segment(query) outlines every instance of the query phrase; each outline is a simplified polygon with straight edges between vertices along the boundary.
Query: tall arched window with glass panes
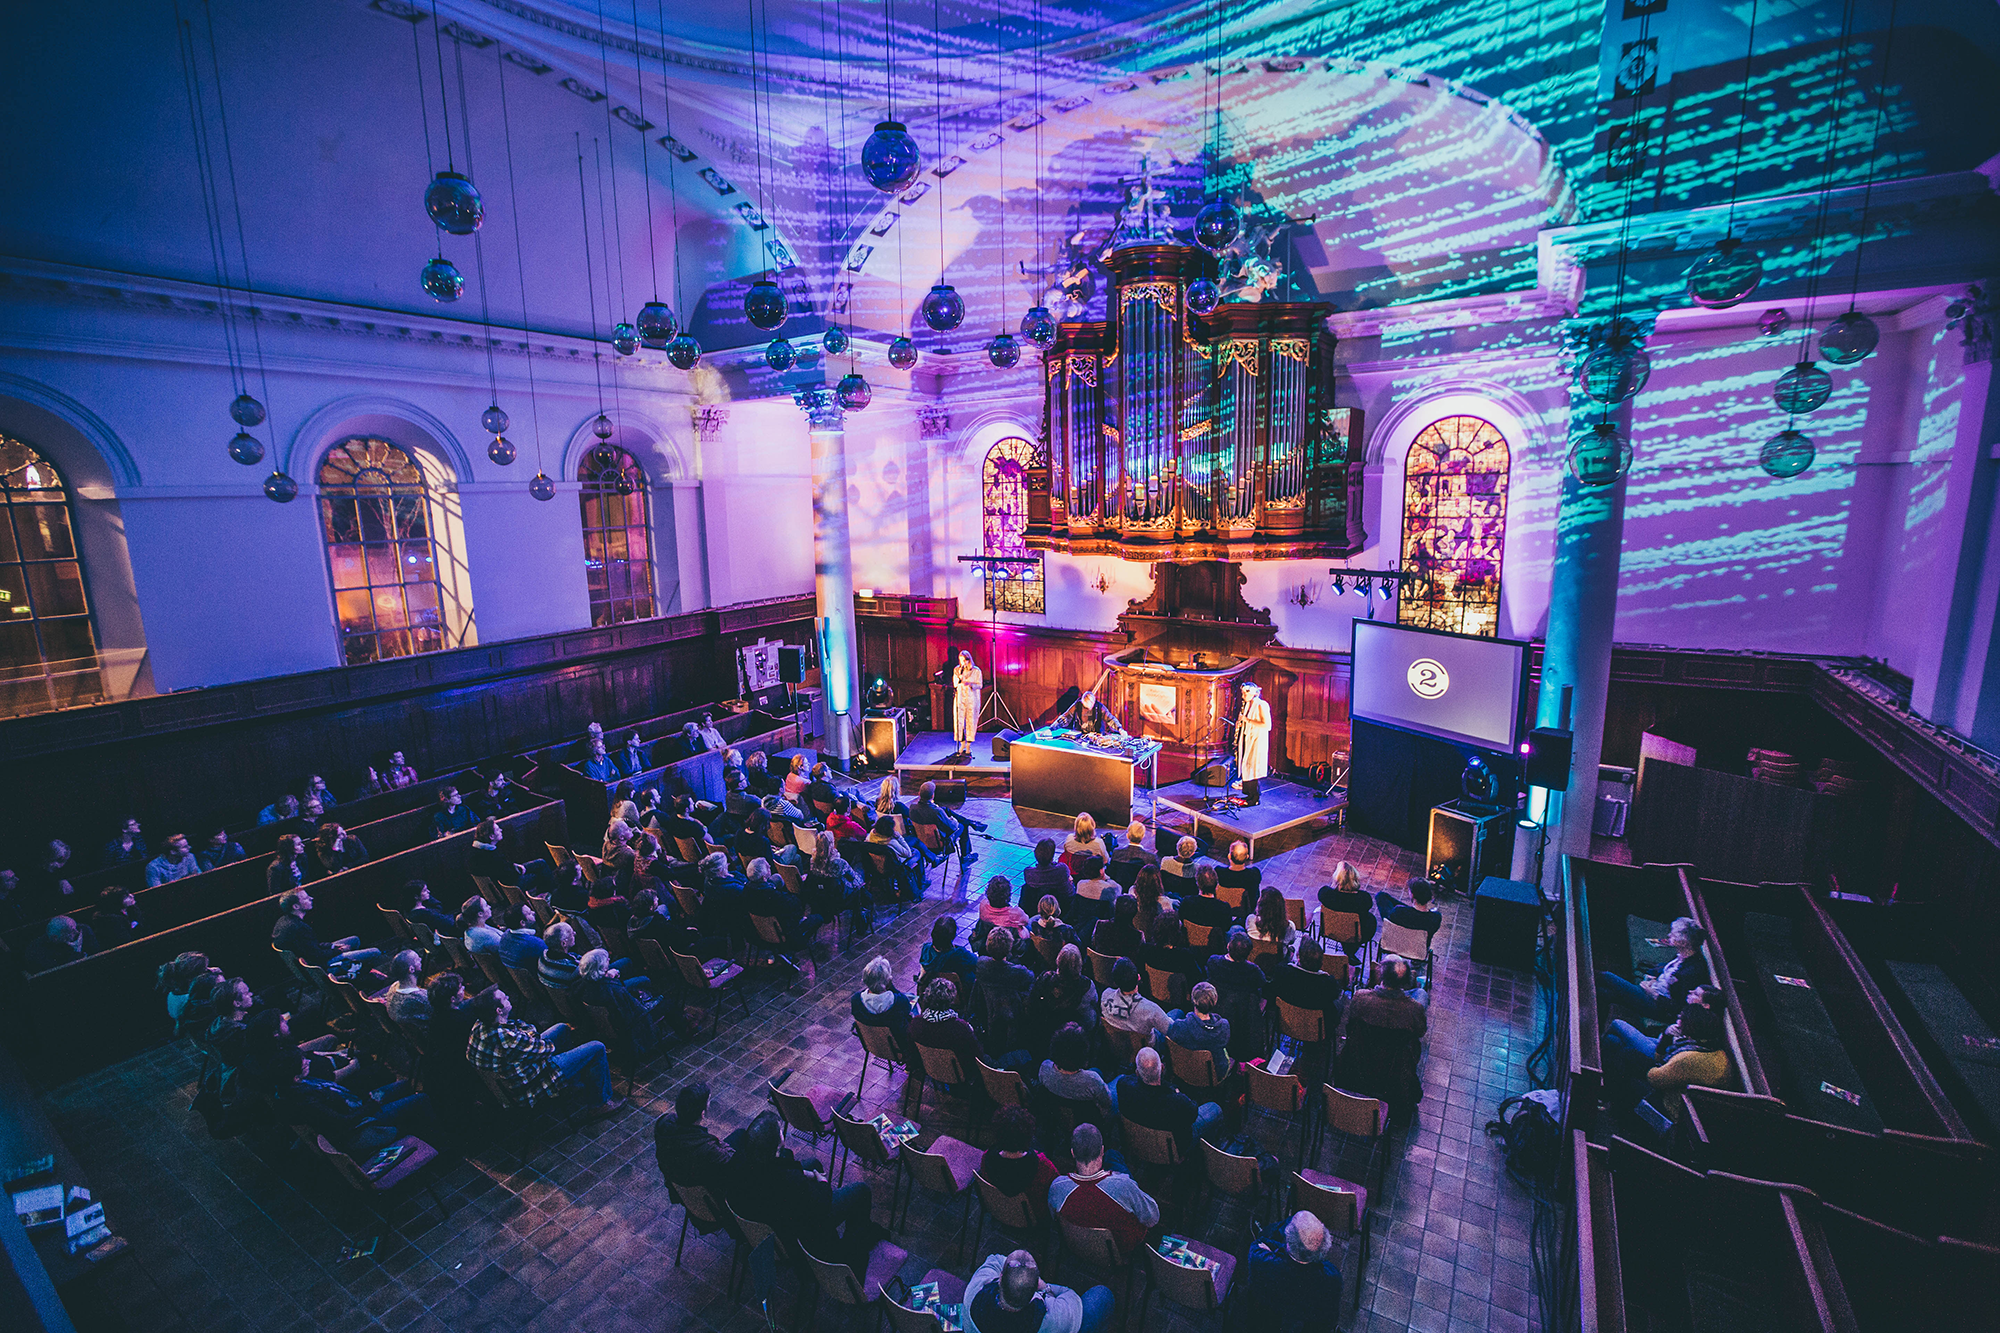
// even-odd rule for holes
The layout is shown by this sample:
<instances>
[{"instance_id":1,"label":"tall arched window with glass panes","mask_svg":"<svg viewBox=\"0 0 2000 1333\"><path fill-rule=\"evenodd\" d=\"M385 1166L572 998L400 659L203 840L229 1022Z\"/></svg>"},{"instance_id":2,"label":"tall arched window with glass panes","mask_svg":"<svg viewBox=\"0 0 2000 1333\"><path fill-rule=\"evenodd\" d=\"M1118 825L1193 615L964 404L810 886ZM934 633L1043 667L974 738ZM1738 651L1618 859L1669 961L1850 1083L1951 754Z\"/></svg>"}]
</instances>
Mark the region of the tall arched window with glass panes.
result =
<instances>
[{"instance_id":1,"label":"tall arched window with glass panes","mask_svg":"<svg viewBox=\"0 0 2000 1333\"><path fill-rule=\"evenodd\" d=\"M0 716L22 715L97 701L104 697L99 659L76 539L69 492L59 471L29 443L0 433Z\"/></svg>"},{"instance_id":2,"label":"tall arched window with glass panes","mask_svg":"<svg viewBox=\"0 0 2000 1333\"><path fill-rule=\"evenodd\" d=\"M1409 449L1405 465L1402 556L1404 576L1398 609L1399 624L1485 636L1497 635L1510 459L1508 444L1498 428L1478 417L1462 415L1437 420L1420 432Z\"/></svg>"},{"instance_id":3,"label":"tall arched window with glass panes","mask_svg":"<svg viewBox=\"0 0 2000 1333\"><path fill-rule=\"evenodd\" d=\"M655 592L649 484L645 470L629 452L608 444L587 450L579 467L581 514L586 571L592 623L599 626L655 617L659 613Z\"/></svg>"},{"instance_id":4,"label":"tall arched window with glass panes","mask_svg":"<svg viewBox=\"0 0 2000 1333\"><path fill-rule=\"evenodd\" d=\"M379 438L357 436L338 443L325 454L317 475L320 509L345 664L358 664L476 644L469 580L462 553L464 542L457 495L444 468L428 455Z\"/></svg>"},{"instance_id":5,"label":"tall arched window with glass panes","mask_svg":"<svg viewBox=\"0 0 2000 1333\"><path fill-rule=\"evenodd\" d=\"M1027 439L1012 435L998 441L987 451L982 468L982 507L983 553L990 556L1020 556L1020 565L985 568L983 602L986 609L1036 614L1045 613L1045 578L1041 554L1029 550L1024 542L1027 523L1027 470L1033 461L1033 448Z\"/></svg>"}]
</instances>

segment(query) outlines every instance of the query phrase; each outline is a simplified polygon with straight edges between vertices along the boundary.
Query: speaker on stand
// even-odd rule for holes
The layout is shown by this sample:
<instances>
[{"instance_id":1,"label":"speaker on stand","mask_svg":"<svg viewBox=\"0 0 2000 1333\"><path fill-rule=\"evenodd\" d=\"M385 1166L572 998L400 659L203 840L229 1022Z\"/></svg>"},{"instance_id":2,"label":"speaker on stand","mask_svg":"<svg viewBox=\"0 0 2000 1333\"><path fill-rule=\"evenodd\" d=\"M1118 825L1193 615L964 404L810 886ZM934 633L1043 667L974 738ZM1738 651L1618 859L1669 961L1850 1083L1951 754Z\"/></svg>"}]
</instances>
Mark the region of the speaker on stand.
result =
<instances>
[{"instance_id":1,"label":"speaker on stand","mask_svg":"<svg viewBox=\"0 0 2000 1333\"><path fill-rule=\"evenodd\" d=\"M778 651L780 682L786 685L794 716L795 730L795 745L803 746L803 732L799 714L799 694L796 687L802 683L804 678L804 651L802 647L781 644Z\"/></svg>"}]
</instances>

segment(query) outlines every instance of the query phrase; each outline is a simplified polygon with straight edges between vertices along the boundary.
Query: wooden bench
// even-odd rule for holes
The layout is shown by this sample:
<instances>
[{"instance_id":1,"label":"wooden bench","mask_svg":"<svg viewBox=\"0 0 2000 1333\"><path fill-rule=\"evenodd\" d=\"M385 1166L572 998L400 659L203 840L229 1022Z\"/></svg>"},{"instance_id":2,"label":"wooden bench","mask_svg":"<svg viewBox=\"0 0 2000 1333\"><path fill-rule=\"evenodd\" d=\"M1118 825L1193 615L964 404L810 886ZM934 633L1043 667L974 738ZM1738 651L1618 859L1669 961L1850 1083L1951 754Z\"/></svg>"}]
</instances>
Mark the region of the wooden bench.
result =
<instances>
[{"instance_id":1,"label":"wooden bench","mask_svg":"<svg viewBox=\"0 0 2000 1333\"><path fill-rule=\"evenodd\" d=\"M591 837L607 823L612 803L643 789L657 789L668 795L686 794L697 800L719 803L724 799L724 753L708 751L656 764L637 773L606 780L591 778L581 770L581 760L556 766L548 774L548 789L568 801L570 824L584 837ZM729 746L747 757L755 752L774 753L782 748L792 733L792 723L755 710L718 716L715 725Z\"/></svg>"}]
</instances>

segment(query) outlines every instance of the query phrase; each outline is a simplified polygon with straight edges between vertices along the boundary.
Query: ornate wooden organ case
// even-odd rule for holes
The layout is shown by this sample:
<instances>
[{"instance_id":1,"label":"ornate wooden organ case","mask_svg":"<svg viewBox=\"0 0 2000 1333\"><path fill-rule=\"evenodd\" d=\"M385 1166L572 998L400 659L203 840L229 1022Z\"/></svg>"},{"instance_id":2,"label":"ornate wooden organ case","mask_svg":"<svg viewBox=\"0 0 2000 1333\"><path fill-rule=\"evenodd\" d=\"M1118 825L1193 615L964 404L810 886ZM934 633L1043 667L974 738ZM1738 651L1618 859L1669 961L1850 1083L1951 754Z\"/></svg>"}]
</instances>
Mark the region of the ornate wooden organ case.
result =
<instances>
[{"instance_id":1,"label":"ornate wooden organ case","mask_svg":"<svg viewBox=\"0 0 2000 1333\"><path fill-rule=\"evenodd\" d=\"M1044 361L1046 466L1030 469L1027 544L1032 548L1156 561L1284 559L1350 555L1363 543L1358 412L1332 406L1333 335L1323 326L1331 307L1318 303L1228 304L1196 317L1184 305L1188 283L1214 276L1214 260L1196 247L1137 244L1114 252L1106 262L1112 278L1107 321L1064 324Z\"/></svg>"}]
</instances>

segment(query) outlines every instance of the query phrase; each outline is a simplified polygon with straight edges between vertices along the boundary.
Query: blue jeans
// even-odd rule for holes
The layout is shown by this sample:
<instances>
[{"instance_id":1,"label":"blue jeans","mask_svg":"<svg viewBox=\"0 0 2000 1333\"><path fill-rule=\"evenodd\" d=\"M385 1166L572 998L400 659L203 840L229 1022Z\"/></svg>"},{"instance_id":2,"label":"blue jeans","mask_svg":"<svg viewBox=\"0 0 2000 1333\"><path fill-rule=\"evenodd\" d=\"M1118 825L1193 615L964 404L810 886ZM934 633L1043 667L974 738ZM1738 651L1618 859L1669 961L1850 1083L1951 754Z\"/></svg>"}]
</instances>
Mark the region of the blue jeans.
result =
<instances>
[{"instance_id":1,"label":"blue jeans","mask_svg":"<svg viewBox=\"0 0 2000 1333\"><path fill-rule=\"evenodd\" d=\"M1108 1287L1099 1284L1081 1293L1082 1313L1079 1333L1098 1333L1105 1327L1115 1310L1115 1297Z\"/></svg>"},{"instance_id":2,"label":"blue jeans","mask_svg":"<svg viewBox=\"0 0 2000 1333\"><path fill-rule=\"evenodd\" d=\"M580 1045L568 1051L555 1054L552 1058L559 1074L559 1081L565 1085L594 1093L598 1104L612 1101L613 1087L606 1049L602 1042L592 1041Z\"/></svg>"},{"instance_id":3,"label":"blue jeans","mask_svg":"<svg viewBox=\"0 0 2000 1333\"><path fill-rule=\"evenodd\" d=\"M1206 1137L1208 1132L1220 1122L1223 1114L1222 1107L1217 1103L1210 1102L1198 1106L1192 1129L1193 1137L1198 1140Z\"/></svg>"},{"instance_id":4,"label":"blue jeans","mask_svg":"<svg viewBox=\"0 0 2000 1333\"><path fill-rule=\"evenodd\" d=\"M1603 1033L1601 1052L1608 1094L1621 1109L1632 1107L1647 1094L1650 1088L1646 1075L1657 1059L1658 1039L1650 1037L1623 1020L1617 1020Z\"/></svg>"},{"instance_id":5,"label":"blue jeans","mask_svg":"<svg viewBox=\"0 0 2000 1333\"><path fill-rule=\"evenodd\" d=\"M1599 972L1597 979L1597 988L1600 1004L1600 1015L1608 1011L1609 1005L1616 1005L1648 1018L1671 1019L1677 1016L1680 1006L1668 996L1655 996L1641 987L1613 973Z\"/></svg>"}]
</instances>

